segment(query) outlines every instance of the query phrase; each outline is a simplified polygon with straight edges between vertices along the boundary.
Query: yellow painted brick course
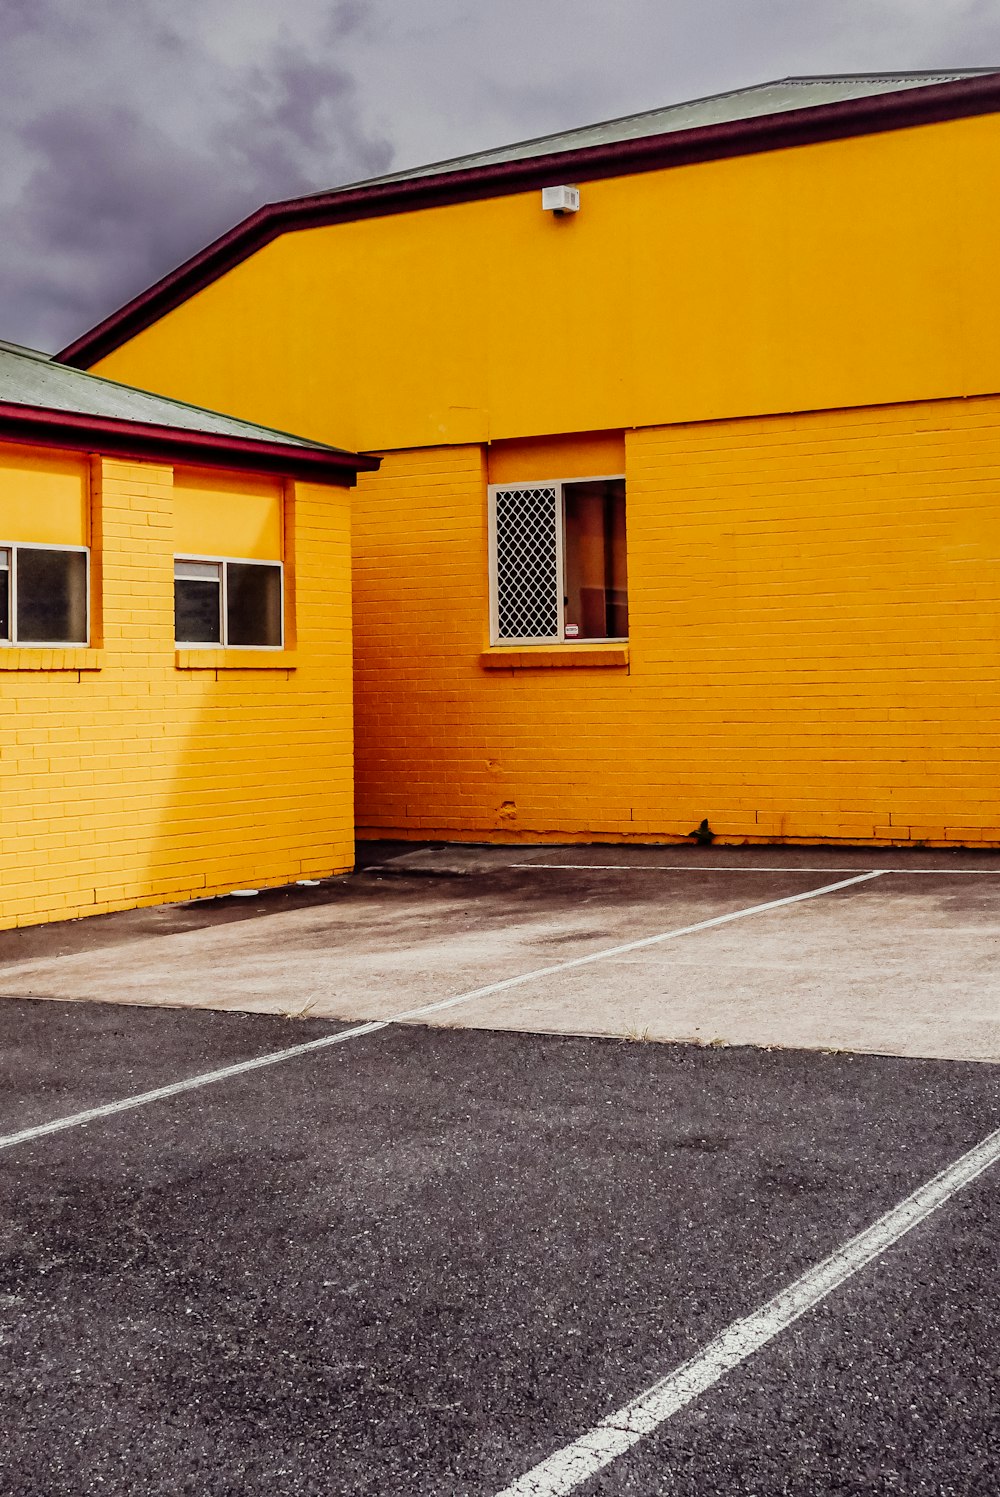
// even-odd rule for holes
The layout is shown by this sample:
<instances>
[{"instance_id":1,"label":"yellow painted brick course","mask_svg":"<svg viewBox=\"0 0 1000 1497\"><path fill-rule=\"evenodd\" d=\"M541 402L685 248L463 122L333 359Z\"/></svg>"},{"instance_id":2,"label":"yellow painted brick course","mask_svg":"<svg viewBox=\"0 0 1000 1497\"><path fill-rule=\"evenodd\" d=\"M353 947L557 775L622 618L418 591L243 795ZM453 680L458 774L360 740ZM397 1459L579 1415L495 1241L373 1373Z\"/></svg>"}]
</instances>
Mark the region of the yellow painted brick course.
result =
<instances>
[{"instance_id":1,"label":"yellow painted brick course","mask_svg":"<svg viewBox=\"0 0 1000 1497\"><path fill-rule=\"evenodd\" d=\"M488 646L486 499L488 449L473 445L388 454L380 472L362 479L354 502L355 610L364 623L355 640L359 834L500 840L676 840L706 817L723 840L926 842L997 845L1000 814L1000 398L982 397L640 429L626 432L630 636L627 669L484 670L479 657ZM504 477L517 481L516 444L505 443ZM525 443L525 477L531 477L532 444Z\"/></svg>"},{"instance_id":2,"label":"yellow painted brick course","mask_svg":"<svg viewBox=\"0 0 1000 1497\"><path fill-rule=\"evenodd\" d=\"M0 671L0 928L217 893L239 886L264 886L348 870L353 864L353 741L351 715L349 496L345 489L304 483L292 485L286 501L286 536L295 558L296 669L188 671L176 669L173 618L173 469L151 464L97 458L91 466L93 650L13 651L39 668ZM247 485L237 477L233 486L238 497Z\"/></svg>"}]
</instances>

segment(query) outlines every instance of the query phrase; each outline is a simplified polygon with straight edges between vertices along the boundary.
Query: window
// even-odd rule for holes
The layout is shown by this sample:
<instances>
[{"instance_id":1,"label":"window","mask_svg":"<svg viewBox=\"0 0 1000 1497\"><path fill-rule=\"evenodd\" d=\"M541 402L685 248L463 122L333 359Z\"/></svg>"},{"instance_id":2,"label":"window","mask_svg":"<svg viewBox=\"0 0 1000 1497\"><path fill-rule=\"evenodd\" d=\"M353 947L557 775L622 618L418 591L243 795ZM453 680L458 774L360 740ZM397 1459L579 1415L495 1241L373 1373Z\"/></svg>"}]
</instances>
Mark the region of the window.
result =
<instances>
[{"instance_id":1,"label":"window","mask_svg":"<svg viewBox=\"0 0 1000 1497\"><path fill-rule=\"evenodd\" d=\"M0 645L86 645L88 641L89 554L85 548L19 545L0 545Z\"/></svg>"},{"instance_id":2,"label":"window","mask_svg":"<svg viewBox=\"0 0 1000 1497\"><path fill-rule=\"evenodd\" d=\"M494 643L550 643L628 638L628 622L625 529L625 480L617 477L492 487L490 496L491 635Z\"/></svg>"},{"instance_id":3,"label":"window","mask_svg":"<svg viewBox=\"0 0 1000 1497\"><path fill-rule=\"evenodd\" d=\"M283 641L282 568L278 562L192 559L175 559L175 640L180 645L219 645L231 647L281 648Z\"/></svg>"}]
</instances>

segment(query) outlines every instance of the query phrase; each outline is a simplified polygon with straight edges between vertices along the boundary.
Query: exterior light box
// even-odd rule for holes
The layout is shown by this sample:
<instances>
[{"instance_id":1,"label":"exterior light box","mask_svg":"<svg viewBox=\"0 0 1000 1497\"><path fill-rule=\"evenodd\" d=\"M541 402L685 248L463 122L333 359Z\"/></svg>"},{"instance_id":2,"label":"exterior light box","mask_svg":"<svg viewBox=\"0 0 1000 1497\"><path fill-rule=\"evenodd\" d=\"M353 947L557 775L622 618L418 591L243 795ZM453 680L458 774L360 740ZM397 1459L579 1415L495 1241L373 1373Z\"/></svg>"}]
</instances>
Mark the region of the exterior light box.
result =
<instances>
[{"instance_id":1,"label":"exterior light box","mask_svg":"<svg viewBox=\"0 0 1000 1497\"><path fill-rule=\"evenodd\" d=\"M566 185L542 188L542 206L543 210L559 216L578 212L580 207L580 192L578 188Z\"/></svg>"}]
</instances>

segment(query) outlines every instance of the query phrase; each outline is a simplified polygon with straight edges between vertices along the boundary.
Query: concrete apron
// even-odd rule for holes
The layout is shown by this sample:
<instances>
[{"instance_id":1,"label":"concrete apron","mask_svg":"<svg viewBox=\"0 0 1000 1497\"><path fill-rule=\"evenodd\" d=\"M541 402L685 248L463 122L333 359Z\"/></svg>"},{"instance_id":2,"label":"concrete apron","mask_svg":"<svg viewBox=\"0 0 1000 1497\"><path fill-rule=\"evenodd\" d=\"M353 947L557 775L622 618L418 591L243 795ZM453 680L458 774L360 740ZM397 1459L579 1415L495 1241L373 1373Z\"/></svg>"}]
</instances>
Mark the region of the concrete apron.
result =
<instances>
[{"instance_id":1,"label":"concrete apron","mask_svg":"<svg viewBox=\"0 0 1000 1497\"><path fill-rule=\"evenodd\" d=\"M805 1048L986 1061L1000 1061L1000 856L871 850L731 848L451 847L404 852L330 886L318 903L290 910L246 901L239 918L225 918L222 901L156 911L163 933L135 935L150 911L110 918L108 943L19 960L14 942L0 945L0 994L10 996L206 1008L352 1020L385 1019L531 972L531 980L412 1020L463 1027L725 1045ZM871 869L886 870L873 880L621 954L613 948L836 883ZM606 951L614 954L567 971L567 962Z\"/></svg>"}]
</instances>

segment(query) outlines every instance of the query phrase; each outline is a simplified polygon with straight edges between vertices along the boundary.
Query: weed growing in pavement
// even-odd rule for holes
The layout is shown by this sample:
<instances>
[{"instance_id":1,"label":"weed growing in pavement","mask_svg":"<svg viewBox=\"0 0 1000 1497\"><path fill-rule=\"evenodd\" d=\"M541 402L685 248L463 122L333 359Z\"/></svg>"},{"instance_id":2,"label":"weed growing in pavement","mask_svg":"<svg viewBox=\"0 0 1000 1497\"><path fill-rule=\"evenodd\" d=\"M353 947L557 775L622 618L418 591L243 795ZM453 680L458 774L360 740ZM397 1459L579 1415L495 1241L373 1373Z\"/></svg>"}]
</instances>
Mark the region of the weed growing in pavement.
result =
<instances>
[{"instance_id":1,"label":"weed growing in pavement","mask_svg":"<svg viewBox=\"0 0 1000 1497\"><path fill-rule=\"evenodd\" d=\"M625 1040L638 1043L649 1043L651 1038L650 1033L650 1029L648 1025L640 1030L637 1024L632 1023L624 1031L621 1037Z\"/></svg>"},{"instance_id":2,"label":"weed growing in pavement","mask_svg":"<svg viewBox=\"0 0 1000 1497\"><path fill-rule=\"evenodd\" d=\"M309 1012L315 1005L316 999L312 997L300 1010L291 1009L283 1010L282 1015L285 1019L290 1021L301 1020L308 1016Z\"/></svg>"}]
</instances>

